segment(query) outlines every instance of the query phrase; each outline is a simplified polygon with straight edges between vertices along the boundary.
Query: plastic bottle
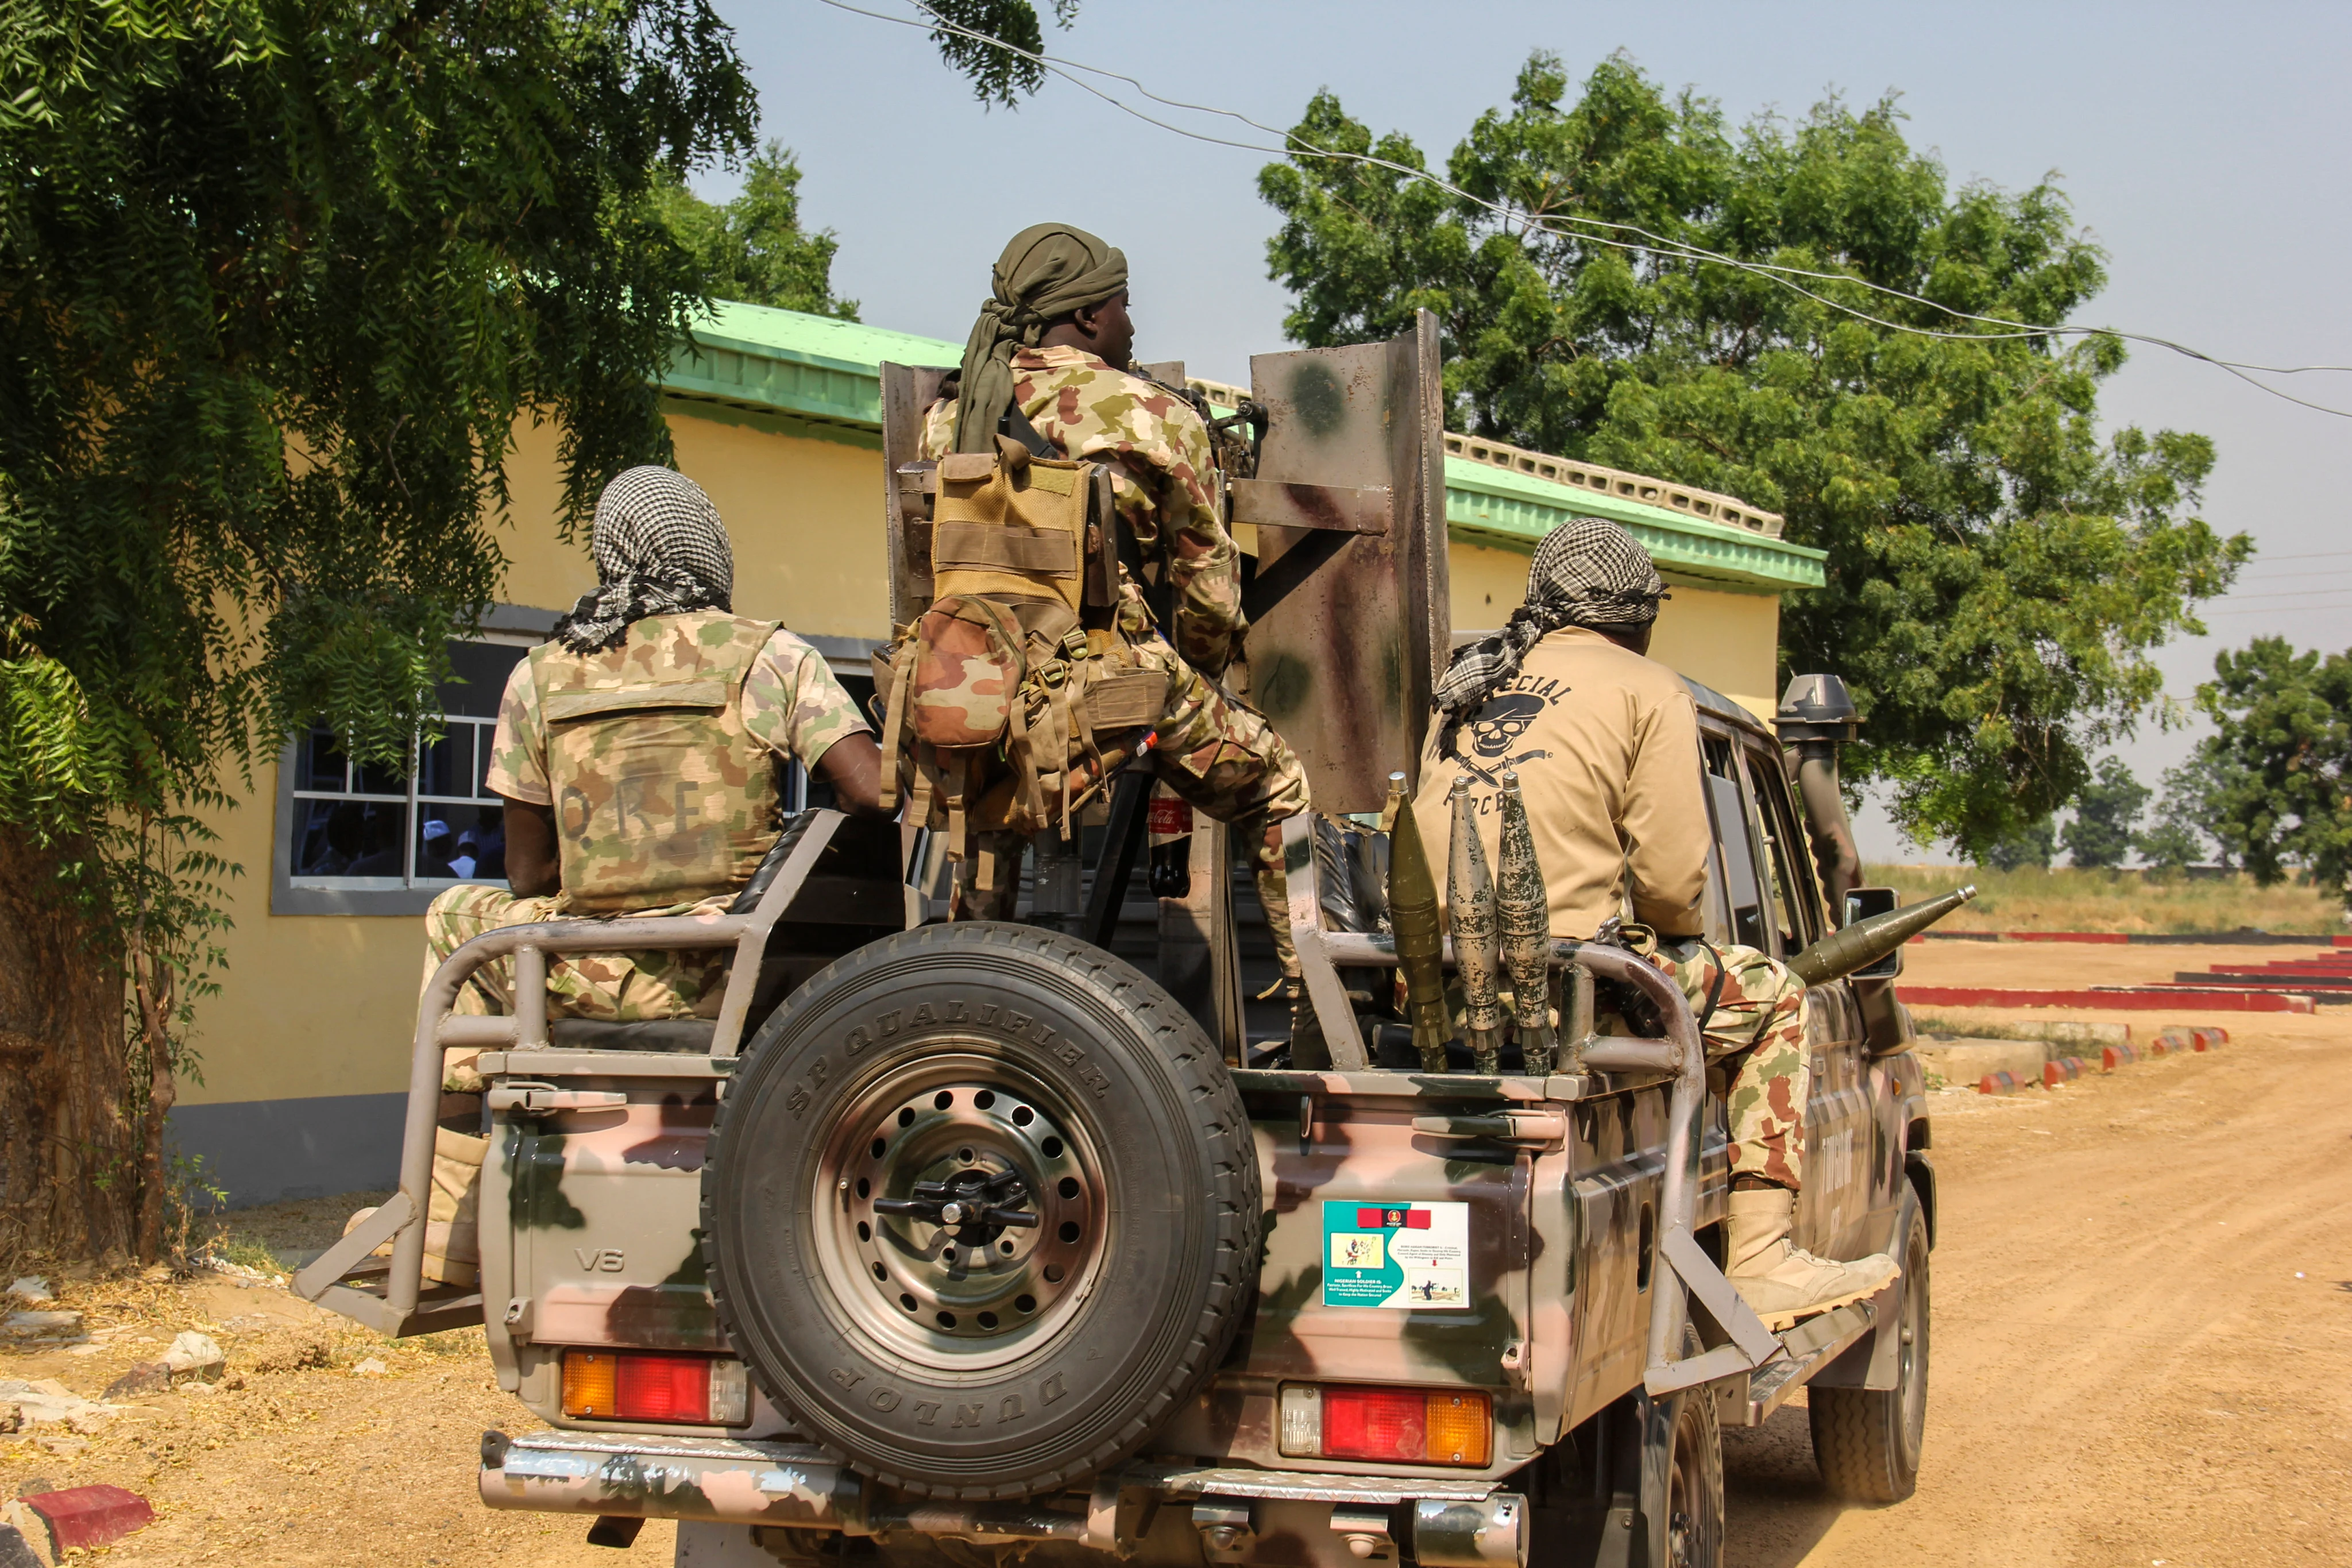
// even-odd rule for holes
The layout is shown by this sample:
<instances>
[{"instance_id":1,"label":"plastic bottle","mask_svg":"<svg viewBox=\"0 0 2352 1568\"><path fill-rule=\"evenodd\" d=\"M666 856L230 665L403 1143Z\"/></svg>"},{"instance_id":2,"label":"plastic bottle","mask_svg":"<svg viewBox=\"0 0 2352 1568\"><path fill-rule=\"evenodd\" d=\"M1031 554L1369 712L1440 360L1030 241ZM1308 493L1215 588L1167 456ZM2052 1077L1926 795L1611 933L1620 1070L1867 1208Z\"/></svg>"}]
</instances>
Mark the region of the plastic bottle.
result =
<instances>
[{"instance_id":1,"label":"plastic bottle","mask_svg":"<svg viewBox=\"0 0 2352 1568\"><path fill-rule=\"evenodd\" d=\"M1163 783L1156 783L1148 805L1149 882L1150 891L1156 897L1180 899L1189 896L1192 809Z\"/></svg>"}]
</instances>

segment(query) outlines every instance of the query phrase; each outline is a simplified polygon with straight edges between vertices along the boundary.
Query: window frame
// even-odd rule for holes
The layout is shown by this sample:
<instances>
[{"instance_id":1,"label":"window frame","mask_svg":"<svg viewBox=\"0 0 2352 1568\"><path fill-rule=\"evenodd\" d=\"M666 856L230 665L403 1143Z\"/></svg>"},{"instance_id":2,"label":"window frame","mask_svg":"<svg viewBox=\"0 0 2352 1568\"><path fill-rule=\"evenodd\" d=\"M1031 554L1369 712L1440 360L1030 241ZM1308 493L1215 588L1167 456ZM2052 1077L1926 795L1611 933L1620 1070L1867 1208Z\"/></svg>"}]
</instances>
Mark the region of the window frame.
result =
<instances>
[{"instance_id":1,"label":"window frame","mask_svg":"<svg viewBox=\"0 0 2352 1568\"><path fill-rule=\"evenodd\" d=\"M1822 937L1826 912L1814 877L1809 849L1797 821L1780 756L1752 742L1740 749L1748 774L1746 781L1759 809L1758 825L1764 837L1765 865L1771 883L1767 894L1778 894L1785 911L1793 918L1795 947L1776 956L1787 958ZM1784 892L1778 884L1790 884ZM1778 784L1766 782L1769 773Z\"/></svg>"},{"instance_id":2,"label":"window frame","mask_svg":"<svg viewBox=\"0 0 2352 1568\"><path fill-rule=\"evenodd\" d=\"M437 879L419 883L415 876L418 804L480 805L478 796L462 800L420 793L420 767L413 742L404 795L363 795L298 790L295 784L302 734L288 736L278 757L276 797L271 824L270 915L395 917L422 915L438 893L454 885L507 886L502 879ZM320 798L344 799L401 805L404 813L402 877L298 880L293 874L293 824L302 801ZM530 649L544 640L562 613L526 606L496 605L476 631L452 636L451 640ZM494 732L494 722L475 715L457 715L454 721L478 729L478 737ZM475 754L475 777L480 777L479 750Z\"/></svg>"},{"instance_id":3,"label":"window frame","mask_svg":"<svg viewBox=\"0 0 2352 1568\"><path fill-rule=\"evenodd\" d=\"M1714 831L1712 851L1718 871L1722 937L1711 939L1733 945L1748 945L1769 952L1776 927L1769 913L1773 896L1763 858L1766 850L1756 830L1756 807L1742 761L1743 744L1738 735L1705 727L1701 731L1701 783ZM1739 908L1732 884L1731 833L1741 834L1750 877L1748 889L1758 898L1754 908L1759 912L1759 942L1745 942L1737 920ZM1737 822L1725 823L1715 784L1717 779L1729 786L1728 793L1740 803ZM1719 746L1729 765L1728 773L1717 773L1709 763L1709 751Z\"/></svg>"}]
</instances>

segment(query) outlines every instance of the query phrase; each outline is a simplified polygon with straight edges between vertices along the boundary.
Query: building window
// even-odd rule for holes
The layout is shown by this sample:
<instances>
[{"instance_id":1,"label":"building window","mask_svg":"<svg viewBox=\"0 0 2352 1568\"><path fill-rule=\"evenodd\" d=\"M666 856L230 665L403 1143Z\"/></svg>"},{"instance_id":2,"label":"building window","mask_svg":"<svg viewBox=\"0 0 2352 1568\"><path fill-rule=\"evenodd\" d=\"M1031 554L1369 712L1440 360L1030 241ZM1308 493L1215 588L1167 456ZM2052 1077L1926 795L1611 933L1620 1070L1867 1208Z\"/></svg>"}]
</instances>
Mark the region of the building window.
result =
<instances>
[{"instance_id":1,"label":"building window","mask_svg":"<svg viewBox=\"0 0 2352 1568\"><path fill-rule=\"evenodd\" d=\"M334 732L321 728L296 736L282 762L273 909L279 913L405 913L420 911L435 891L460 882L505 882L503 804L486 784L499 700L513 668L528 653L530 639L451 643L452 679L438 689L442 739L414 752L408 770L361 764L347 756Z\"/></svg>"}]
</instances>

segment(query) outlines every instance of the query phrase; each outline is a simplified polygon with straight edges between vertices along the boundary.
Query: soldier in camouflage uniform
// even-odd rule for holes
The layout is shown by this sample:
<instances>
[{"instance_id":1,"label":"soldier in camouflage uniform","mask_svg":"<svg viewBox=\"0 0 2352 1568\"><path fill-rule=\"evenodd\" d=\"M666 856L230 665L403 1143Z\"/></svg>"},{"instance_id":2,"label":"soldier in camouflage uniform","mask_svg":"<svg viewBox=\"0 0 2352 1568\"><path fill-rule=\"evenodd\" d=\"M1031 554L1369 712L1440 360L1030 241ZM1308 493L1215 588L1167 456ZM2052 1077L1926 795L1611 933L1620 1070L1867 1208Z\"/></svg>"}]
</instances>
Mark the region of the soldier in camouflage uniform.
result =
<instances>
[{"instance_id":1,"label":"soldier in camouflage uniform","mask_svg":"<svg viewBox=\"0 0 2352 1568\"><path fill-rule=\"evenodd\" d=\"M1501 633L1462 648L1435 692L1441 721L1433 729L1415 809L1423 835L1450 832L1450 786L1466 772L1491 864L1499 858L1499 775L1517 772L1547 882L1552 934L1587 940L1631 902L1633 946L1680 985L1700 1024L1709 1054L1732 1068L1727 1110L1733 1177L1726 1272L1757 1314L1775 1323L1874 1293L1895 1277L1895 1263L1881 1254L1849 1263L1817 1258L1790 1244L1795 1194L1803 1183L1803 1120L1811 1085L1805 987L1784 964L1755 948L1706 941L1703 913L1709 833L1696 708L1680 677L1645 657L1664 586L1647 552L1615 523L1581 518L1551 531L1534 552L1527 600Z\"/></svg>"},{"instance_id":2,"label":"soldier in camouflage uniform","mask_svg":"<svg viewBox=\"0 0 2352 1568\"><path fill-rule=\"evenodd\" d=\"M854 702L810 645L778 626L730 615L731 552L717 512L697 485L667 469L640 467L615 479L600 500L593 537L601 584L514 672L504 695L486 783L505 800L511 890L476 885L445 890L428 910L426 978L463 942L490 929L569 916L687 915L722 912L756 868L780 829L779 763L792 759L832 783L844 808L877 814L878 748ZM615 1021L715 1016L723 993L728 951L570 955L549 963L550 1016ZM511 960L484 967L458 994L457 1013L507 1013L513 1008ZM478 1089L468 1061L452 1061L448 1088Z\"/></svg>"},{"instance_id":3,"label":"soldier in camouflage uniform","mask_svg":"<svg viewBox=\"0 0 2352 1568\"><path fill-rule=\"evenodd\" d=\"M1117 621L1139 664L1170 675L1170 697L1158 730L1158 773L1187 804L1235 827L1252 847L1257 888L1286 977L1296 993L1297 963L1287 929L1279 822L1308 806L1307 784L1295 755L1261 714L1218 681L1244 649L1238 552L1223 522L1222 489L1206 424L1186 400L1129 371L1133 329L1127 311L1127 267L1122 252L1067 225L1039 225L1013 237L995 266L993 291L971 335L956 395L927 411L925 455L988 450L1007 410L1014 407L1063 458L1102 462L1109 470L1118 514L1145 559L1162 554L1175 625L1163 637L1137 584L1122 569Z\"/></svg>"}]
</instances>

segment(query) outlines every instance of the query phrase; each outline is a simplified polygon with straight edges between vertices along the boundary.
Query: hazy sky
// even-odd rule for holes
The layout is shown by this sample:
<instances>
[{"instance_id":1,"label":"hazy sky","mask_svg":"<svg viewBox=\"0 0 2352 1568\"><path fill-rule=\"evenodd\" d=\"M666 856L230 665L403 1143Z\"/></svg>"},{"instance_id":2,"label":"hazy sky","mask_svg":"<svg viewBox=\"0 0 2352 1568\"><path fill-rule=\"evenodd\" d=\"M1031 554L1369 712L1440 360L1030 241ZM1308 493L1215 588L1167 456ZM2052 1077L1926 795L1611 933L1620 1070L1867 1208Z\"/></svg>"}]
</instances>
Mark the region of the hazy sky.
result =
<instances>
[{"instance_id":1,"label":"hazy sky","mask_svg":"<svg viewBox=\"0 0 2352 1568\"><path fill-rule=\"evenodd\" d=\"M1048 51L1134 75L1156 92L1286 126L1321 86L1376 132L1404 131L1437 166L1480 110L1501 103L1531 48L1559 54L1574 78L1619 48L1664 83L1716 98L1735 124L1764 110L1799 113L1832 92L1859 105L1898 91L1914 147L1935 150L1952 177L2017 188L2055 174L2080 222L2109 252L2110 286L2077 319L2174 339L2224 357L2269 363L2352 363L2352 310L2343 279L2352 248L2352 7L2315 5L1694 5L1125 4L1088 0L1072 30L1048 37ZM835 284L875 324L961 341L987 287L989 263L1012 231L1048 216L1080 223L1126 248L1133 269L1140 359L1182 358L1195 374L1245 383L1249 353L1280 348L1286 292L1266 278L1264 247L1276 217L1255 193L1264 153L1182 140L1056 79L1016 111L984 110L920 32L803 0L721 3L761 91L765 132L799 152L804 222L838 231ZM2173 644L2159 656L2172 695L2186 700L2221 648L2268 633L2333 650L2352 647L2352 546L2345 497L2352 421L2300 408L2163 350L2140 348L2101 398L2108 424L2194 429L2215 438L2221 457L2202 512L2220 530L2251 533L2260 551L2236 592L2206 611L2212 637ZM2196 730L2160 733L2152 723L2121 750L2147 784L2185 753ZM2306 374L2281 382L2299 395L2352 410L2352 374ZM1900 839L1874 813L1863 825L1866 855L1896 855ZM1191 117L1193 128L1264 142L1239 122ZM899 0L861 0L869 9L912 15ZM700 182L706 195L731 192L723 173Z\"/></svg>"}]
</instances>

